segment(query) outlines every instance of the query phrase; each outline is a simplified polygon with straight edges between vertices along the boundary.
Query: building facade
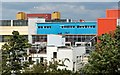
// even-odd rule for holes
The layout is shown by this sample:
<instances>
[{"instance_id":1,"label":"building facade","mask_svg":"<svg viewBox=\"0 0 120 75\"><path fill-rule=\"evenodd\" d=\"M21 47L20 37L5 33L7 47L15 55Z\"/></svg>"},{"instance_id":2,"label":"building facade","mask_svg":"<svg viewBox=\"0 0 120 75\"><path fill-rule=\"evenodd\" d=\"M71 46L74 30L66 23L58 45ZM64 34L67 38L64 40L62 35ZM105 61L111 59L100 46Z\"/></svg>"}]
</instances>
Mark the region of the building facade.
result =
<instances>
[{"instance_id":1,"label":"building facade","mask_svg":"<svg viewBox=\"0 0 120 75\"><path fill-rule=\"evenodd\" d=\"M117 29L116 28L119 24L120 26L120 10L118 9L109 9L107 10L106 11L106 18L98 18L97 22L98 24L97 23L98 27L98 36L101 36L103 34L112 32Z\"/></svg>"},{"instance_id":2,"label":"building facade","mask_svg":"<svg viewBox=\"0 0 120 75\"><path fill-rule=\"evenodd\" d=\"M107 10L107 17L105 18L98 18L97 22L91 22L87 21L79 22L75 22L71 20L67 19L60 19L60 17L56 18L58 19L55 18L51 20L51 16L49 13L47 18L46 13L42 18L41 15L29 14L27 14L28 19L22 19L22 17L17 17L21 19L15 20L0 20L0 47L7 41L7 37L11 36L13 31L17 31L21 34L19 35L24 35L30 41L28 42L32 44L32 46L27 52L28 56L29 54L28 60L36 61L34 62L37 63L43 62L47 60L48 64L50 63L48 62L54 60L52 59L59 60L63 60L66 58L67 58L71 61L65 61L65 65L69 67L58 66L62 69L66 68L70 70L77 71L80 67L84 66L83 65L79 63L87 63L88 58L89 54L91 51L91 47L95 44L97 40L96 36L99 36L103 34L108 33L115 30L118 24L119 26L120 24L120 16L116 13L120 13L119 10Z\"/></svg>"}]
</instances>

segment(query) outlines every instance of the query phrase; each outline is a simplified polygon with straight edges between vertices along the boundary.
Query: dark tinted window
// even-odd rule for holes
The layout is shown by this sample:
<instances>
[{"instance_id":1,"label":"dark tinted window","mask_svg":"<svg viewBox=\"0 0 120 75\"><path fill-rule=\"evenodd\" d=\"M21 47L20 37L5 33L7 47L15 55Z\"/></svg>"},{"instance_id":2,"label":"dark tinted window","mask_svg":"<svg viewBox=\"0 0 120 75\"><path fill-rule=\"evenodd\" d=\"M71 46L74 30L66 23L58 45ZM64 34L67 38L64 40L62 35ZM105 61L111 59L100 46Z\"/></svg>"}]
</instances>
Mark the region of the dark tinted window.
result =
<instances>
[{"instance_id":1,"label":"dark tinted window","mask_svg":"<svg viewBox=\"0 0 120 75\"><path fill-rule=\"evenodd\" d=\"M53 58L57 58L57 52L53 52Z\"/></svg>"},{"instance_id":2,"label":"dark tinted window","mask_svg":"<svg viewBox=\"0 0 120 75\"><path fill-rule=\"evenodd\" d=\"M0 26L11 26L11 20L0 20Z\"/></svg>"},{"instance_id":3,"label":"dark tinted window","mask_svg":"<svg viewBox=\"0 0 120 75\"><path fill-rule=\"evenodd\" d=\"M28 26L28 20L13 20L13 26Z\"/></svg>"}]
</instances>

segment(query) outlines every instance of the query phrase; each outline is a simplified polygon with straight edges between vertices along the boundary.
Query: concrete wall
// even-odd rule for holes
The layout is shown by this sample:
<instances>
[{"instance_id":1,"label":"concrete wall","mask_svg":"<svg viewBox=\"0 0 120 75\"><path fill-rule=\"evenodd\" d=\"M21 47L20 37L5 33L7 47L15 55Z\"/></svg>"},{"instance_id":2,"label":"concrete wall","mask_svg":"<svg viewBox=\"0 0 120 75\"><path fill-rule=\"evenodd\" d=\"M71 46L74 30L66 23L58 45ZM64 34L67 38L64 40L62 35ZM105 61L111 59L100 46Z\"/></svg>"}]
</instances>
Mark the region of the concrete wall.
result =
<instances>
[{"instance_id":1,"label":"concrete wall","mask_svg":"<svg viewBox=\"0 0 120 75\"><path fill-rule=\"evenodd\" d=\"M58 51L57 59L64 61L66 57L67 58L71 61L66 60L64 63L66 66L69 66L65 68L69 70L73 70L73 49L71 48L59 48Z\"/></svg>"},{"instance_id":2,"label":"concrete wall","mask_svg":"<svg viewBox=\"0 0 120 75\"><path fill-rule=\"evenodd\" d=\"M48 46L52 45L57 46L65 46L65 39L64 37L63 39L61 35L54 35L50 34L52 35L47 35L47 44Z\"/></svg>"},{"instance_id":3,"label":"concrete wall","mask_svg":"<svg viewBox=\"0 0 120 75\"><path fill-rule=\"evenodd\" d=\"M50 61L52 61L53 56L53 52L57 52L57 47L47 47L47 59L48 63Z\"/></svg>"},{"instance_id":4,"label":"concrete wall","mask_svg":"<svg viewBox=\"0 0 120 75\"><path fill-rule=\"evenodd\" d=\"M75 62L75 71L79 69L81 66L81 62L83 62L81 59L81 58L85 53L86 51L84 46L80 47L74 47L73 50L73 62Z\"/></svg>"},{"instance_id":5,"label":"concrete wall","mask_svg":"<svg viewBox=\"0 0 120 75\"><path fill-rule=\"evenodd\" d=\"M85 47L76 47L72 48L70 47L66 48L62 48L61 46L61 48L55 47L47 47L47 58L48 64L50 60L51 62L53 59L53 52L57 52L57 58L55 58L57 62L59 60L64 61L66 58L70 60L70 61L67 60L63 63L67 66L59 66L58 68L62 69L66 69L65 68L69 70L73 70L74 67L74 71L78 70L81 66L81 64L79 63L84 62L84 60L81 59L83 59L82 56L84 56L84 55L86 51L85 52ZM85 62L86 62L86 58L85 58ZM59 63L61 63L60 61Z\"/></svg>"},{"instance_id":6,"label":"concrete wall","mask_svg":"<svg viewBox=\"0 0 120 75\"><path fill-rule=\"evenodd\" d=\"M120 19L117 19L117 26L120 26Z\"/></svg>"},{"instance_id":7,"label":"concrete wall","mask_svg":"<svg viewBox=\"0 0 120 75\"><path fill-rule=\"evenodd\" d=\"M18 31L20 34L21 35L28 35L28 26L0 26L0 35L12 35L13 30L14 31Z\"/></svg>"},{"instance_id":8,"label":"concrete wall","mask_svg":"<svg viewBox=\"0 0 120 75\"><path fill-rule=\"evenodd\" d=\"M45 22L45 19L41 18L28 18L28 37L29 43L32 43L32 35L38 34L37 33L36 29L37 29L36 23L41 23Z\"/></svg>"}]
</instances>

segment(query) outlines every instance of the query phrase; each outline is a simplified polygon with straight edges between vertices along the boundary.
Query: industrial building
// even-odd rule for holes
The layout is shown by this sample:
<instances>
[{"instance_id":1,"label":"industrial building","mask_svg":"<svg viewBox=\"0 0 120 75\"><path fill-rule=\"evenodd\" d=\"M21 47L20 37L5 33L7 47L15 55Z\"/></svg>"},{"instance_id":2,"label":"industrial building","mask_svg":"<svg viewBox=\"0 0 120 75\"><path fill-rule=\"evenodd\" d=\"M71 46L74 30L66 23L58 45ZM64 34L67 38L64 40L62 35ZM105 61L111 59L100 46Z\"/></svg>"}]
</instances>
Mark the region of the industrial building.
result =
<instances>
[{"instance_id":1,"label":"industrial building","mask_svg":"<svg viewBox=\"0 0 120 75\"><path fill-rule=\"evenodd\" d=\"M103 34L108 33L115 30L118 24L119 26L120 24L120 15L119 17L120 10L114 9L113 11L112 9L106 11L106 18L98 18L97 21L93 22L80 20L80 22L75 22L70 19L61 19L61 17L60 12L54 12L51 14L43 14L45 13L39 14L27 14L23 12L19 12L16 16L17 20L0 20L0 47L7 41L7 37L12 35L12 31L17 30L15 31L19 31L20 35L24 35L30 41L28 42L32 44L32 46L27 52L29 56L29 60L37 61L35 63L43 62L46 60L48 62L53 60L51 59L62 60L67 57L70 61L71 62L67 61L64 63L69 67L63 67L59 66L59 68L63 69L64 68L68 68L66 69L77 71L80 67L84 66L83 65L79 63L87 63L88 56L90 51L94 44L95 43L97 42L97 36L99 36Z\"/></svg>"},{"instance_id":2,"label":"industrial building","mask_svg":"<svg viewBox=\"0 0 120 75\"><path fill-rule=\"evenodd\" d=\"M97 19L98 31L98 36L102 35L102 34L111 32L115 30L118 25L120 25L120 10L116 9L108 9L110 10L106 10L106 18L99 18Z\"/></svg>"},{"instance_id":3,"label":"industrial building","mask_svg":"<svg viewBox=\"0 0 120 75\"><path fill-rule=\"evenodd\" d=\"M1 20L1 22L2 22L0 27L1 29L1 44L5 44L2 42L6 42L7 40L7 38L5 37L12 35L12 31L14 31L15 30L20 32L20 34L25 36L28 37L29 43L33 44L32 45L32 49L31 47L27 52L30 56L29 55L29 60L32 59L34 61L39 62L43 61L43 63L45 59L49 61L51 61L52 58L54 58L52 54L52 56L49 56L49 52L51 54L57 53L57 59L62 60L63 60L64 56L62 57L60 57L62 53L66 53L65 57L70 59L71 62L69 63L73 65L74 62L74 66L68 65L68 62L65 63L68 67L64 67L70 70L73 70L73 67L75 71L78 70L76 65L76 68L75 65L79 64L75 62L79 59L77 59L73 61L73 58L76 58L81 57L81 61L84 54L89 53L89 52L90 51L86 50L85 46L87 43L90 47L92 45L91 41L88 40L92 39L97 33L97 29L96 22L86 22L82 23L78 22L66 22L60 23L62 22L48 23L50 22L46 23L44 18L30 18L27 20ZM45 26L47 23L48 25L46 26L48 26L51 25L51 30L46 31L47 28L50 29L47 27L44 29L43 27L43 31L45 32L41 33L42 30L38 30L40 29L39 26ZM71 28L70 28L70 32L68 33L65 32L69 29L65 28L62 28L61 25L63 26L64 24L64 27L73 27ZM60 28L58 28L60 32L56 31L53 30L56 28L58 27ZM79 32L79 30L82 30L87 32ZM79 53L78 55L73 53ZM53 33L51 32L52 30L54 31ZM63 40L60 38L64 38ZM52 48L52 51L48 51L51 50ZM62 34L60 33L61 31L62 33ZM89 32L86 31L88 30ZM79 51L80 50L82 51ZM79 52L76 52L77 51ZM84 60L83 61L84 63Z\"/></svg>"}]
</instances>

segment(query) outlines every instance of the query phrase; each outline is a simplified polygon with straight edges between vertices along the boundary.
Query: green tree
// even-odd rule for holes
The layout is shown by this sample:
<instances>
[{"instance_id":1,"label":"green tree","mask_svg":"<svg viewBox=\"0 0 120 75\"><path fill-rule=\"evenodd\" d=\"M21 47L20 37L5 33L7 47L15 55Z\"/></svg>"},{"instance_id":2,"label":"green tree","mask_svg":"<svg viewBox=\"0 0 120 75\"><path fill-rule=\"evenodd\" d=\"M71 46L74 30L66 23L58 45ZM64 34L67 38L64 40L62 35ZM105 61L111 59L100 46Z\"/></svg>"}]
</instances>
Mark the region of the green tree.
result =
<instances>
[{"instance_id":1,"label":"green tree","mask_svg":"<svg viewBox=\"0 0 120 75\"><path fill-rule=\"evenodd\" d=\"M106 34L105 34L100 37L99 38L100 42L95 45L95 49L96 47L95 51L93 51L90 55L89 59L88 60L89 63L87 64L86 65L82 70L82 72L89 74L100 74L98 73L107 74L113 74L118 73L120 72L119 68L120 70L120 27L118 27L116 31L114 33Z\"/></svg>"},{"instance_id":2,"label":"green tree","mask_svg":"<svg viewBox=\"0 0 120 75\"><path fill-rule=\"evenodd\" d=\"M56 61L54 58L53 61L49 61L49 65L48 66L47 61L36 64L33 65L33 67L26 69L25 73L29 74L27 73L32 74L37 74L40 75L38 74L45 75L57 75L55 74L60 75L68 75L73 74L72 71L65 69L60 70L62 69L58 69L58 66L65 66L64 63L66 60L69 61L68 57L67 59L66 57L63 61L59 60L60 61ZM76 72L75 75L77 74ZM60 63L61 62L63 63Z\"/></svg>"},{"instance_id":3,"label":"green tree","mask_svg":"<svg viewBox=\"0 0 120 75\"><path fill-rule=\"evenodd\" d=\"M13 72L14 72L18 74L19 72L20 74L22 70L23 71L25 67L29 66L28 62L27 61L23 61L24 58L27 57L27 50L30 46L31 48L31 44L28 43L28 40L23 36L18 34L20 33L17 31L13 31L12 34L14 35L11 35L7 42L3 45L1 49L2 51L2 74L4 75L8 75L6 74L10 75L12 71Z\"/></svg>"}]
</instances>

